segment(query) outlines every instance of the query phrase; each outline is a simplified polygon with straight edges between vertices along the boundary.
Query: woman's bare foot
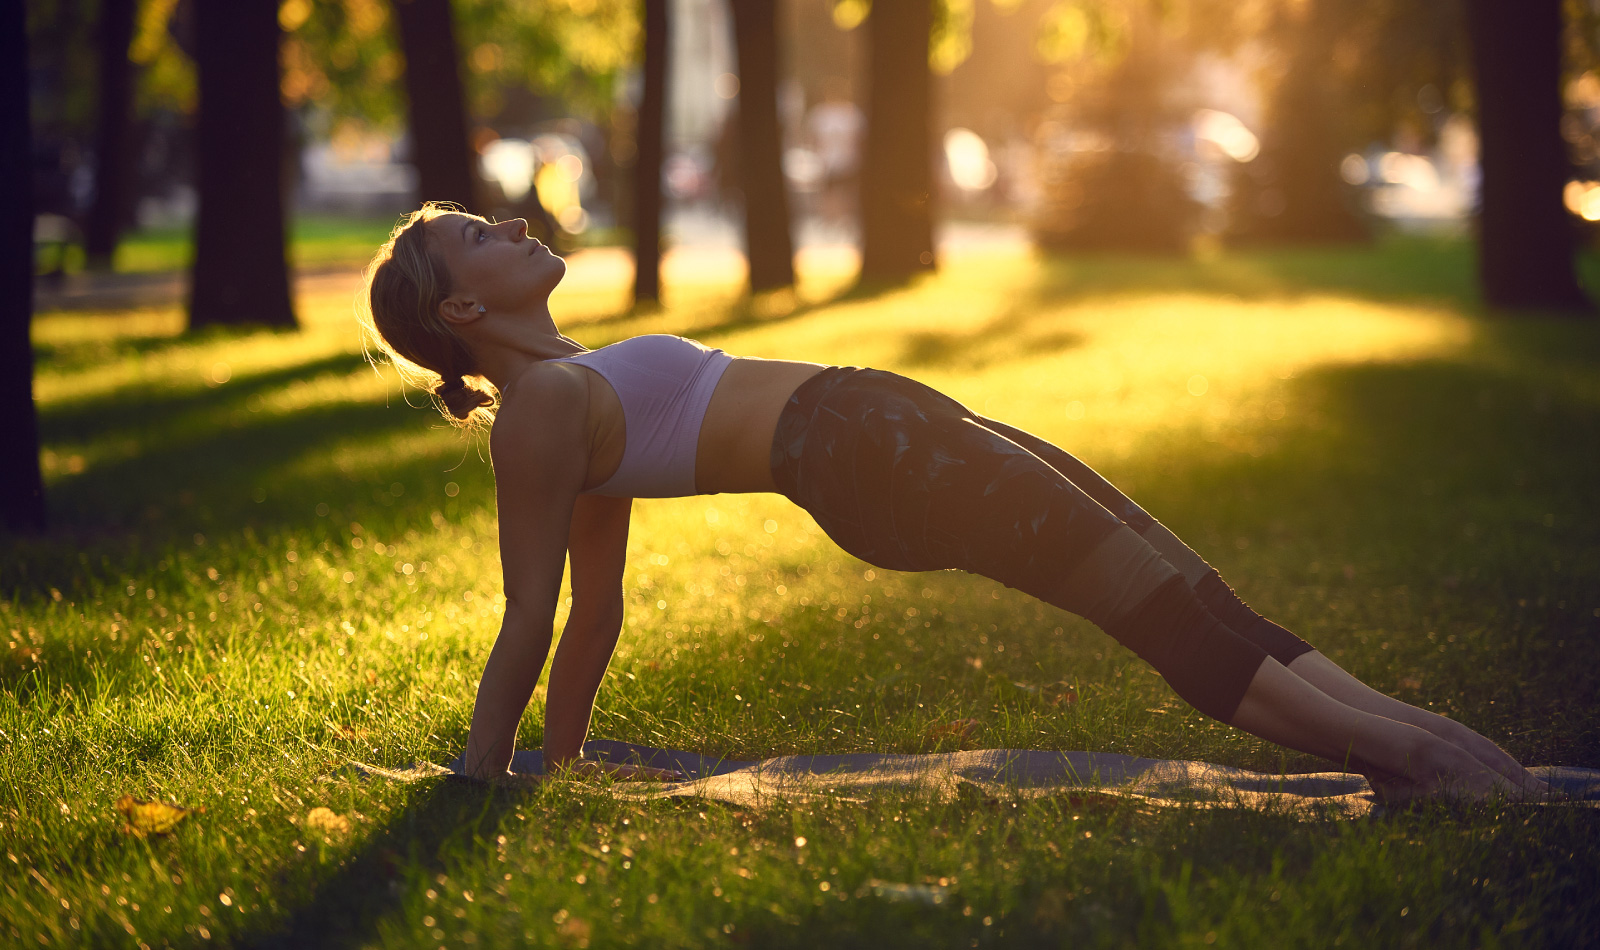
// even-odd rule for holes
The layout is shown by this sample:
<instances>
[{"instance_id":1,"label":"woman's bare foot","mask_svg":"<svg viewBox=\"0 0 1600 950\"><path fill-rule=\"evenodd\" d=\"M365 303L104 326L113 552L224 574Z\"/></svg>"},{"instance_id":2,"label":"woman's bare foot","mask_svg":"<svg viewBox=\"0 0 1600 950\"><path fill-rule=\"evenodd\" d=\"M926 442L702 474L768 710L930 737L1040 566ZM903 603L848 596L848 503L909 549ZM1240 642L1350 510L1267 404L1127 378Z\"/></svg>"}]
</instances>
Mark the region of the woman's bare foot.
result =
<instances>
[{"instance_id":1,"label":"woman's bare foot","mask_svg":"<svg viewBox=\"0 0 1600 950\"><path fill-rule=\"evenodd\" d=\"M1510 786L1520 790L1524 797L1552 794L1550 788L1494 743L1463 724L1396 699L1371 688L1341 668L1325 655L1315 650L1296 658L1289 666L1290 671L1325 693L1350 707L1421 729L1467 754L1484 768L1502 776Z\"/></svg>"},{"instance_id":2,"label":"woman's bare foot","mask_svg":"<svg viewBox=\"0 0 1600 950\"><path fill-rule=\"evenodd\" d=\"M1549 785L1535 776L1492 741L1459 722L1419 709L1425 718L1416 724L1448 743L1472 756L1478 762L1502 776L1512 785L1528 793L1547 796L1553 793Z\"/></svg>"},{"instance_id":3,"label":"woman's bare foot","mask_svg":"<svg viewBox=\"0 0 1600 950\"><path fill-rule=\"evenodd\" d=\"M1548 799L1552 794L1549 786L1522 768L1526 780L1517 781L1484 763L1464 749L1442 739L1437 739L1418 746L1402 774L1360 763L1360 767L1379 799L1391 803L1431 799L1471 802L1499 799L1521 801Z\"/></svg>"}]
</instances>

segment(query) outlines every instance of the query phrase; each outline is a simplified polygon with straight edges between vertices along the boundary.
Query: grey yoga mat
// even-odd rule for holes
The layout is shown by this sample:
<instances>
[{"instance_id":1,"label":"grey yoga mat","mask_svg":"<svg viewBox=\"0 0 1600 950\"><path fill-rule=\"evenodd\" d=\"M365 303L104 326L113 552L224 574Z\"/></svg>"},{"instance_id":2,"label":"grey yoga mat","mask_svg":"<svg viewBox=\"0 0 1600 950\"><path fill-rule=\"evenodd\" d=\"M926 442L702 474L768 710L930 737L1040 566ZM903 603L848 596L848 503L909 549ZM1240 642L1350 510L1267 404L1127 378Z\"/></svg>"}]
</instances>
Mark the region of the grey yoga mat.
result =
<instances>
[{"instance_id":1,"label":"grey yoga mat","mask_svg":"<svg viewBox=\"0 0 1600 950\"><path fill-rule=\"evenodd\" d=\"M584 745L585 757L676 770L687 776L680 782L620 782L610 785L611 794L630 799L704 798L745 806L819 798L864 799L879 791L927 794L939 799L1033 797L1076 792L1098 792L1129 796L1153 804L1185 804L1206 807L1245 807L1312 812L1355 817L1382 807L1362 775L1336 772L1273 775L1197 761L1151 759L1110 753L996 749L932 754L854 754L785 756L756 761L732 760L608 740L592 740ZM1600 808L1600 770L1546 766L1531 770L1566 796L1559 806ZM404 781L460 775L461 757L448 765L426 763L393 769L352 762L341 774ZM543 757L540 751L517 751L510 769L518 774L543 774Z\"/></svg>"}]
</instances>

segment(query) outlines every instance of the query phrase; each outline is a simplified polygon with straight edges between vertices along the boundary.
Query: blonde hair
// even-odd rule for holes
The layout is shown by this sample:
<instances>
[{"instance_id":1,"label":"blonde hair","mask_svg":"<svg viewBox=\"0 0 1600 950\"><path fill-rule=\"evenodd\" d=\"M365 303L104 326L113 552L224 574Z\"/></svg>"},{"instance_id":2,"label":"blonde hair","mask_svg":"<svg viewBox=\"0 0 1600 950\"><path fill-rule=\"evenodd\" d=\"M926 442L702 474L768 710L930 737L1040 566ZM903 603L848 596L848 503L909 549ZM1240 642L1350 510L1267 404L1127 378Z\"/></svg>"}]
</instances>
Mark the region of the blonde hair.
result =
<instances>
[{"instance_id":1,"label":"blonde hair","mask_svg":"<svg viewBox=\"0 0 1600 950\"><path fill-rule=\"evenodd\" d=\"M369 361L375 348L393 363L403 382L431 393L438 400L441 411L457 425L472 426L492 424L498 401L498 391L477 369L469 345L440 313L440 305L452 291L450 274L428 234L427 224L441 215L464 211L453 203L429 201L398 224L364 271L364 286L356 308Z\"/></svg>"}]
</instances>

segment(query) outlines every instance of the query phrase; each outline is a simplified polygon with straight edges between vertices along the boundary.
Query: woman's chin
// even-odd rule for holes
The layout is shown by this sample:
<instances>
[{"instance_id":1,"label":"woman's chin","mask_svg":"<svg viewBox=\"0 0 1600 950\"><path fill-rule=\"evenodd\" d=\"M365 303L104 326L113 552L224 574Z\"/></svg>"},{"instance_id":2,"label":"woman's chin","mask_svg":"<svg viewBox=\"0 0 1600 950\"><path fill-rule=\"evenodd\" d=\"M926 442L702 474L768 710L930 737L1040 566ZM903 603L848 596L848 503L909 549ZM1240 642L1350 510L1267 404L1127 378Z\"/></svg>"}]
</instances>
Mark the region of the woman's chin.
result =
<instances>
[{"instance_id":1,"label":"woman's chin","mask_svg":"<svg viewBox=\"0 0 1600 950\"><path fill-rule=\"evenodd\" d=\"M546 249L544 253L539 255L543 259L535 262L538 269L537 283L541 292L546 296L553 291L565 276L567 269L566 261Z\"/></svg>"}]
</instances>

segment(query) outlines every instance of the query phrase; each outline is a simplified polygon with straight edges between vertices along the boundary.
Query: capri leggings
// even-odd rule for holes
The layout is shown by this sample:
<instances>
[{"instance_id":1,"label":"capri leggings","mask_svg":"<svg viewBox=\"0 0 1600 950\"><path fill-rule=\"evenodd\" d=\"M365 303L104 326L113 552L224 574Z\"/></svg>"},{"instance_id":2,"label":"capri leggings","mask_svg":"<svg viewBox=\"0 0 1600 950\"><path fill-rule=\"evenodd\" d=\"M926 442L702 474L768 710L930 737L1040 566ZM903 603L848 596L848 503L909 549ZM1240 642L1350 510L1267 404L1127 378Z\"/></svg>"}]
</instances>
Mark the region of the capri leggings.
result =
<instances>
[{"instance_id":1,"label":"capri leggings","mask_svg":"<svg viewBox=\"0 0 1600 950\"><path fill-rule=\"evenodd\" d=\"M1191 705L1216 718L1229 722L1258 667L1270 654L1286 664L1310 646L1250 610L1198 556L1124 495L1070 454L1033 435L984 418L929 387L893 373L853 367L829 367L799 386L780 416L772 448L771 467L779 491L810 513L833 540L848 552L879 567L907 571L958 569L988 577L1089 619L1149 662Z\"/></svg>"}]
</instances>

